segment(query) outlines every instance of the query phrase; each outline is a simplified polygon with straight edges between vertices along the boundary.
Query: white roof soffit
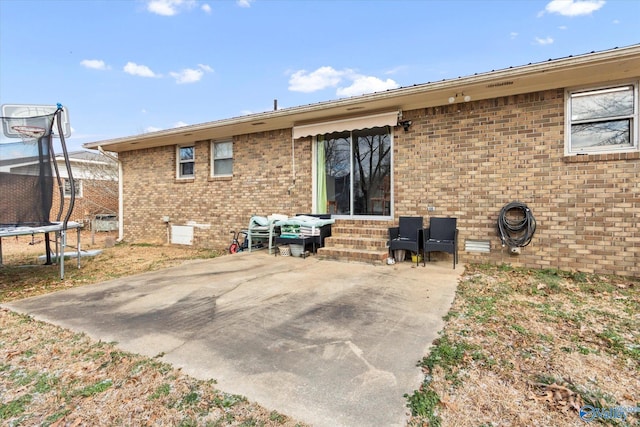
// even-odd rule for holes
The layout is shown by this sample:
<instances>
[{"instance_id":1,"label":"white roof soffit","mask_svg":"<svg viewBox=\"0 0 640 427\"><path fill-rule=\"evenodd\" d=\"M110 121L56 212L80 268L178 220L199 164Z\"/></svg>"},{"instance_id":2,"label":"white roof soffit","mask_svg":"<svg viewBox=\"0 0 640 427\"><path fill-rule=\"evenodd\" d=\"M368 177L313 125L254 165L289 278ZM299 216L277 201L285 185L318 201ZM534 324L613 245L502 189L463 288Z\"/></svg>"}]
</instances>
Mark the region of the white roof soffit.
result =
<instances>
[{"instance_id":1,"label":"white roof soffit","mask_svg":"<svg viewBox=\"0 0 640 427\"><path fill-rule=\"evenodd\" d=\"M373 127L396 126L398 121L398 110L391 112L359 117L303 125L293 127L293 139L311 136L335 132L375 128Z\"/></svg>"},{"instance_id":2,"label":"white roof soffit","mask_svg":"<svg viewBox=\"0 0 640 427\"><path fill-rule=\"evenodd\" d=\"M574 87L611 82L640 77L640 43L627 47L557 59L515 67L411 86L353 97L276 110L149 133L83 144L85 148L94 149L101 147L106 151L119 152L161 146L192 143L199 140L231 138L238 135L277 130L303 128L310 124L339 120L347 117L373 115L386 111L403 111L449 105L448 99L462 93L473 101L559 88ZM458 97L455 102L461 101L465 97Z\"/></svg>"}]
</instances>

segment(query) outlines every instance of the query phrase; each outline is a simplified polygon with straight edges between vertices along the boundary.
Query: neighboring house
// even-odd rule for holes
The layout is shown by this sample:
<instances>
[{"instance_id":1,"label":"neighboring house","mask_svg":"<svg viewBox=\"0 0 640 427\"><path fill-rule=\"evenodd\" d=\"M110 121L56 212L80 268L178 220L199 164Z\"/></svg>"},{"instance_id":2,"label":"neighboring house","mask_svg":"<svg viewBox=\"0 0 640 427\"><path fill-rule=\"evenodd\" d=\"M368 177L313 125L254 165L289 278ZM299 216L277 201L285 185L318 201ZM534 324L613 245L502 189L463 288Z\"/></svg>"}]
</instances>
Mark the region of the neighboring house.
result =
<instances>
[{"instance_id":1,"label":"neighboring house","mask_svg":"<svg viewBox=\"0 0 640 427\"><path fill-rule=\"evenodd\" d=\"M70 220L83 223L87 225L98 215L118 215L118 167L117 162L104 155L82 150L67 153L75 186L75 201ZM62 182L66 210L71 196L71 184L63 155L56 155L56 161ZM53 191L53 203L50 217L55 220L60 207L60 190Z\"/></svg>"},{"instance_id":2,"label":"neighboring house","mask_svg":"<svg viewBox=\"0 0 640 427\"><path fill-rule=\"evenodd\" d=\"M385 258L386 228L398 222L398 216L422 216L427 226L430 216L458 217L460 262L508 263L521 266L640 276L640 166L638 93L640 76L640 45L625 47L365 95L87 144L86 148L117 152L122 174L122 237L129 241L166 241L169 225L192 225L194 245L222 248L229 244L231 230L246 227L251 215L331 212L336 220L333 234L322 251L327 257L352 256L361 260ZM537 229L530 244L515 255L502 245L496 229L501 208L513 201L525 202L537 220Z\"/></svg>"}]
</instances>

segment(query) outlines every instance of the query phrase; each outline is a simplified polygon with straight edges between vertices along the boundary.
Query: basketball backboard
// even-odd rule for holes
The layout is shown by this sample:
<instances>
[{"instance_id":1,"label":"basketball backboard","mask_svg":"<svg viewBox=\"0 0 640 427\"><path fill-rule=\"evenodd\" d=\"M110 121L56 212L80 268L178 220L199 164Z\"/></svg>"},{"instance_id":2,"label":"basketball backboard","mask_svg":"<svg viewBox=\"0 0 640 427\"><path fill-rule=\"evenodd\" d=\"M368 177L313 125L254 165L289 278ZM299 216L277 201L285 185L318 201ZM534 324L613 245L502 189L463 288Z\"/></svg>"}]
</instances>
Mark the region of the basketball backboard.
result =
<instances>
[{"instance_id":1,"label":"basketball backboard","mask_svg":"<svg viewBox=\"0 0 640 427\"><path fill-rule=\"evenodd\" d=\"M21 138L23 135L14 128L26 125L32 126L38 121L37 117L47 116L55 113L58 108L58 105L10 104L3 104L1 112L2 117L9 120L2 120L3 133L7 138ZM63 136L68 138L71 134L71 128L69 120L69 114L67 108L63 107L60 116ZM58 125L54 122L52 130L53 137L59 138ZM43 117L42 123L42 127L46 127L49 122L45 117Z\"/></svg>"}]
</instances>

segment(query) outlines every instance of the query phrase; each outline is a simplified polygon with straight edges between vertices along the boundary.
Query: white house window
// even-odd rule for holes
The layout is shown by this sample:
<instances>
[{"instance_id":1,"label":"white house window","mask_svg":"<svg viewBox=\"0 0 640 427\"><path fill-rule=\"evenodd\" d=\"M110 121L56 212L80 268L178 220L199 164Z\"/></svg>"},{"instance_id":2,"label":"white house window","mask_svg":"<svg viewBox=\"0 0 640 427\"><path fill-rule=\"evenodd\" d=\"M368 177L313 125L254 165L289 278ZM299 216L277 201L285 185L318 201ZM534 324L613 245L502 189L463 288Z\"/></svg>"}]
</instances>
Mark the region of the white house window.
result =
<instances>
[{"instance_id":1,"label":"white house window","mask_svg":"<svg viewBox=\"0 0 640 427\"><path fill-rule=\"evenodd\" d=\"M212 152L212 176L231 176L233 173L233 144L229 140L224 142L212 142L211 148Z\"/></svg>"},{"instance_id":2,"label":"white house window","mask_svg":"<svg viewBox=\"0 0 640 427\"><path fill-rule=\"evenodd\" d=\"M574 154L607 153L638 151L638 83L631 84L588 90L578 90L568 92L567 101L567 143L564 150L567 155Z\"/></svg>"},{"instance_id":3,"label":"white house window","mask_svg":"<svg viewBox=\"0 0 640 427\"><path fill-rule=\"evenodd\" d=\"M178 178L194 178L195 160L195 146L179 146L177 148L178 154L177 158L178 162L177 166Z\"/></svg>"},{"instance_id":4,"label":"white house window","mask_svg":"<svg viewBox=\"0 0 640 427\"><path fill-rule=\"evenodd\" d=\"M63 181L63 187L64 197L66 198L70 198L71 196L71 180L67 178L66 177ZM82 181L77 179L73 180L75 187L75 197L78 198L82 197Z\"/></svg>"}]
</instances>

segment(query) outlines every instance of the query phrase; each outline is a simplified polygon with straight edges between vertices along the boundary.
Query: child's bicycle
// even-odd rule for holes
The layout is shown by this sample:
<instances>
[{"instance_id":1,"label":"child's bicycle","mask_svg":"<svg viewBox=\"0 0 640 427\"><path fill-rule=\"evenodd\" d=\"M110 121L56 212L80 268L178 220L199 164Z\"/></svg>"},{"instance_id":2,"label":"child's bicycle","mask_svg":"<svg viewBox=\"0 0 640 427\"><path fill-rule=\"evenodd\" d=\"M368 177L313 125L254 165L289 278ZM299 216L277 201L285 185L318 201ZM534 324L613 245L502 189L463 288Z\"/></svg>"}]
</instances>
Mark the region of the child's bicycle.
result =
<instances>
[{"instance_id":1,"label":"child's bicycle","mask_svg":"<svg viewBox=\"0 0 640 427\"><path fill-rule=\"evenodd\" d=\"M233 229L230 233L233 235L232 242L228 249L229 253L232 254L246 250L248 247L247 233L244 231L239 231L236 233ZM244 237L242 243L238 242L241 235Z\"/></svg>"}]
</instances>

